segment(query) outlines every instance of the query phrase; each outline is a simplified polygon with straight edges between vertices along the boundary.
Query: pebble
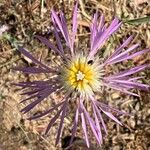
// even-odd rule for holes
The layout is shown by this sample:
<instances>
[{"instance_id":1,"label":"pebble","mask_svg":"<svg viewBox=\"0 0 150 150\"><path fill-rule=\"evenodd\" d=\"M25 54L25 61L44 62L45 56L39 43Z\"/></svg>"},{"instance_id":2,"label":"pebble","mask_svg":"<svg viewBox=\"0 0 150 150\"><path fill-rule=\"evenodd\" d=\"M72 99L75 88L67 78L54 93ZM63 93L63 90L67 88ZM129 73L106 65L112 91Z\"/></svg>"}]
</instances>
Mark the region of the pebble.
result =
<instances>
[{"instance_id":1,"label":"pebble","mask_svg":"<svg viewBox=\"0 0 150 150\"><path fill-rule=\"evenodd\" d=\"M133 128L135 128L135 124L136 124L134 119L130 119L129 122L130 126Z\"/></svg>"},{"instance_id":2,"label":"pebble","mask_svg":"<svg viewBox=\"0 0 150 150\"><path fill-rule=\"evenodd\" d=\"M111 99L116 99L120 97L120 94L116 92L114 92L115 93L112 93L111 97L113 98Z\"/></svg>"},{"instance_id":3,"label":"pebble","mask_svg":"<svg viewBox=\"0 0 150 150\"><path fill-rule=\"evenodd\" d=\"M140 110L140 106L139 101L135 106L135 110L138 111Z\"/></svg>"},{"instance_id":4,"label":"pebble","mask_svg":"<svg viewBox=\"0 0 150 150\"><path fill-rule=\"evenodd\" d=\"M148 114L150 114L150 107L147 111Z\"/></svg>"},{"instance_id":5,"label":"pebble","mask_svg":"<svg viewBox=\"0 0 150 150\"><path fill-rule=\"evenodd\" d=\"M120 150L120 147L121 146L117 145L113 147L113 150Z\"/></svg>"}]
</instances>

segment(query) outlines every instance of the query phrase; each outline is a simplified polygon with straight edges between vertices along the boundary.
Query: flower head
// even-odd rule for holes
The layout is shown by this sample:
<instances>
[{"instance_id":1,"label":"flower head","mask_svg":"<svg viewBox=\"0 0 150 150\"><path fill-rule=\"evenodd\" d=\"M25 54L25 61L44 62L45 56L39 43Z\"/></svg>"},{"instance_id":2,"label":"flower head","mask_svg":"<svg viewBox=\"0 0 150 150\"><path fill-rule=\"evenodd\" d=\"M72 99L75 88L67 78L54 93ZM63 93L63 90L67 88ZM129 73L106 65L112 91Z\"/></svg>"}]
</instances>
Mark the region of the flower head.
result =
<instances>
[{"instance_id":1,"label":"flower head","mask_svg":"<svg viewBox=\"0 0 150 150\"><path fill-rule=\"evenodd\" d=\"M146 52L150 51L149 49L145 49L140 51L133 51L139 47L138 43L128 48L126 48L132 40L132 36L126 39L109 57L102 61L97 54L105 42L112 34L118 30L121 25L121 21L116 18L112 21L108 27L106 25L104 21L104 17L102 14L99 18L97 11L94 16L90 28L91 33L90 38L90 50L85 52L81 51L82 52L76 52L75 42L77 30L78 23L77 22L77 3L74 8L72 23L72 28L71 32L69 32L64 15L61 11L59 16L53 9L51 15L52 21L54 28L53 32L56 40L56 45L47 39L43 37L36 35L35 37L37 38L51 49L57 54L61 57L61 61L57 68L52 68L43 64L32 56L28 51L21 47L19 49L22 54L31 59L33 63L37 65L37 67L33 67L17 68L15 69L25 73L32 74L47 73L54 74L54 77L43 81L21 82L15 85L22 87L24 89L30 89L30 91L24 92L22 94L30 96L22 101L23 102L33 99L35 100L29 104L20 111L26 113L32 109L38 104L46 98L53 93L57 93L63 91L62 101L51 108L39 114L30 117L29 120L37 119L46 115L50 113L55 110L57 110L57 114L53 117L48 125L45 133L47 133L58 118L60 117L60 123L56 140L56 144L58 143L62 132L63 123L64 119L67 115L67 110L69 107L69 102L76 101L75 110L74 121L72 129L72 137L70 143L72 143L74 137L78 126L79 119L81 119L81 123L83 130L86 143L89 148L90 144L88 136L87 124L89 125L98 143L102 145L102 132L105 132L107 134L106 126L102 116L102 112L104 114L119 124L122 125L122 124L114 115L114 113L121 115L126 113L118 110L107 105L101 102L101 100L96 98L96 96L103 92L103 89L111 88L131 95L138 96L137 94L132 92L131 89L136 89L148 90L149 86L138 82L139 77L132 77L130 76L144 69L149 65L143 65L137 66L127 70L117 73L108 76L105 72L105 66L111 65L127 60L131 59ZM90 105L91 111L87 111L86 105L87 101ZM66 45L65 49L62 43L62 38L59 36L63 36Z\"/></svg>"},{"instance_id":2,"label":"flower head","mask_svg":"<svg viewBox=\"0 0 150 150\"><path fill-rule=\"evenodd\" d=\"M98 59L93 62L91 62L91 60L85 56L83 55L76 55L78 56L74 56L67 65L63 68L61 72L61 76L62 82L66 89L72 89L72 90L77 92L81 95L84 96L88 96L92 94L93 94L94 91L96 91L100 90L100 85L102 72L103 71L101 66L99 66L99 62Z\"/></svg>"}]
</instances>

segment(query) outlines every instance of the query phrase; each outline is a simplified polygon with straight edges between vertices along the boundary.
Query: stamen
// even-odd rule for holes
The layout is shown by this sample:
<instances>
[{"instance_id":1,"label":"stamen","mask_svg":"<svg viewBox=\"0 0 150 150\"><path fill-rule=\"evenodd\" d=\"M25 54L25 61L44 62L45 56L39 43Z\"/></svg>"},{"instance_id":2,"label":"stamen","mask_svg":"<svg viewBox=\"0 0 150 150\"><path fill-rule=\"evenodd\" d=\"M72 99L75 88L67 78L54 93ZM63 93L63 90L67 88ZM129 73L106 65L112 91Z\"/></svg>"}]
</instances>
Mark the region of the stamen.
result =
<instances>
[{"instance_id":1,"label":"stamen","mask_svg":"<svg viewBox=\"0 0 150 150\"><path fill-rule=\"evenodd\" d=\"M77 75L76 73L77 81L82 80L84 79L85 75L86 74L84 74L80 71L78 71Z\"/></svg>"}]
</instances>

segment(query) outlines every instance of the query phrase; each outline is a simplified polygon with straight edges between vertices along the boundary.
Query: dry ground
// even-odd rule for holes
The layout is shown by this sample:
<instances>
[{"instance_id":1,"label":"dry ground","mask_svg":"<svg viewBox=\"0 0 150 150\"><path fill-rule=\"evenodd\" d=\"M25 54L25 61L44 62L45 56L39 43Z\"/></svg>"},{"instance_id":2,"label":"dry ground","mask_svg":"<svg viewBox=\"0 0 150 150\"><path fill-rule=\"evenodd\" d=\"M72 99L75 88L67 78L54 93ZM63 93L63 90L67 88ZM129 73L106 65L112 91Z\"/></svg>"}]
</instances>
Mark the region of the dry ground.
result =
<instances>
[{"instance_id":1,"label":"dry ground","mask_svg":"<svg viewBox=\"0 0 150 150\"><path fill-rule=\"evenodd\" d=\"M2 25L6 25L6 31L0 37L0 150L52 150L61 149L61 143L56 147L54 146L55 140L55 134L57 131L57 123L46 138L42 136L42 132L49 120L49 116L38 121L28 122L25 118L19 111L22 106L18 104L22 97L19 94L18 88L17 88L10 83L14 82L23 81L41 78L45 78L42 76L38 76L23 75L20 73L13 71L11 68L18 65L28 65L29 60L19 54L16 48L18 44L24 45L26 48L30 49L35 56L40 57L42 53L42 60L49 64L53 64L53 60L57 59L52 52L47 49L37 41L33 39L33 35L36 34L44 35L48 37L52 37L50 30L51 28L51 23L49 15L51 8L54 7L57 9L65 11L68 23L70 23L73 0L14 0L0 0L0 29L2 29ZM120 117L121 121L126 125L121 127L108 120L107 124L109 133L107 137L105 138L104 143L100 149L93 141L93 149L110 150L150 150L150 102L149 100L150 96L149 92L137 91L141 96L140 98L131 97L114 91L109 91L107 94L107 98L110 104L135 115L131 117L126 117L124 116ZM143 17L150 16L150 9L149 0L80 0L79 7L80 8L79 15L79 32L78 37L82 48L86 47L86 43L89 35L87 27L91 17L97 9L105 14L107 22L110 22L114 15L125 21ZM150 47L150 22L137 22L124 23L119 31L107 44L111 44L113 48L125 37L131 34L135 34L134 42L141 43L142 48ZM130 62L125 62L119 65L113 66L115 70L128 68L135 65L147 63L149 62L150 55L148 54L135 58ZM66 126L63 134L63 138L70 135L69 123L71 122L71 117L65 121ZM33 113L36 113L51 105L53 103L48 101L43 103L39 106L36 109ZM141 75L145 76L144 83L150 84L150 72L148 69L141 73ZM82 143L82 139L75 142L76 148L73 149L86 149L80 142ZM60 96L53 95L54 100L59 100ZM79 131L78 136L82 138L82 135ZM65 139L62 143L66 143Z\"/></svg>"}]
</instances>

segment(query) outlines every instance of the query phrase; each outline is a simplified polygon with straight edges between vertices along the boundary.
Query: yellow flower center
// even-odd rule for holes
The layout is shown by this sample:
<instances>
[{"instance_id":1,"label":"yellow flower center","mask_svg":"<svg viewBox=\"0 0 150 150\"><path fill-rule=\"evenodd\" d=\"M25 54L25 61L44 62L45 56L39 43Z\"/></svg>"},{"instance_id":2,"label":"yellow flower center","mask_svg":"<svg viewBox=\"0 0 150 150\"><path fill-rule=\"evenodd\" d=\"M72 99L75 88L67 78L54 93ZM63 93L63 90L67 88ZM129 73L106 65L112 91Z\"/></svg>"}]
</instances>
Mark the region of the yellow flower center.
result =
<instances>
[{"instance_id":1,"label":"yellow flower center","mask_svg":"<svg viewBox=\"0 0 150 150\"><path fill-rule=\"evenodd\" d=\"M73 89L79 92L80 94L85 95L91 94L95 91L98 91L100 87L100 72L101 72L97 58L92 64L91 60L88 60L87 57L81 56L77 56L72 60L70 61L64 69L63 67L62 74L62 80L67 90Z\"/></svg>"}]
</instances>

